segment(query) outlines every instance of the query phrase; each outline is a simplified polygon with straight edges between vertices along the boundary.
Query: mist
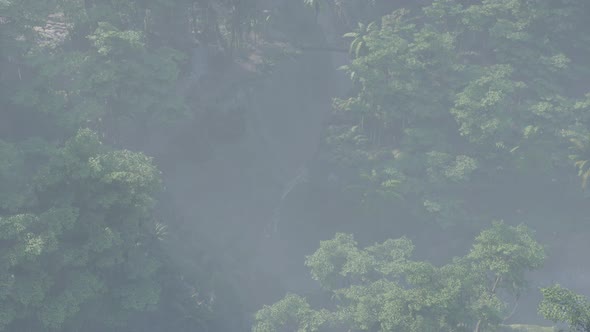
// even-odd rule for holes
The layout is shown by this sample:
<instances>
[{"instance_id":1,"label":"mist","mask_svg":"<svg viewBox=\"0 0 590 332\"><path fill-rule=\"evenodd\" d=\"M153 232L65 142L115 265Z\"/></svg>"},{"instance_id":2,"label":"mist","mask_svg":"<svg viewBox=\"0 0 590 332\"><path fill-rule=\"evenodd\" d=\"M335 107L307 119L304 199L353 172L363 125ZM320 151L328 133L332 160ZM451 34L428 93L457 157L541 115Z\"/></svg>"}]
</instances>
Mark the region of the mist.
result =
<instances>
[{"instance_id":1,"label":"mist","mask_svg":"<svg viewBox=\"0 0 590 332\"><path fill-rule=\"evenodd\" d=\"M590 175L590 117L588 13L590 2L579 0L428 0L420 1L364 0L176 0L64 1L0 0L0 331L228 332L333 331L590 331L590 240L588 179Z\"/></svg>"}]
</instances>

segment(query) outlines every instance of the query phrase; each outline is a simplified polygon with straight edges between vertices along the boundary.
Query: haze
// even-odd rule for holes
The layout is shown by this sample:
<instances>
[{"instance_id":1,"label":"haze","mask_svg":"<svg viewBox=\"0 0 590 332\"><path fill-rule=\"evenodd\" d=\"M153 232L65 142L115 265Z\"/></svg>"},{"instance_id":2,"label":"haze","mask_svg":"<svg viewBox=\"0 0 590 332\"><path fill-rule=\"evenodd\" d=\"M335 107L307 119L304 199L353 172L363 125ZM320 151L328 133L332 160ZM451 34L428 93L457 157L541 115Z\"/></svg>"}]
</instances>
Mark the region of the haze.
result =
<instances>
[{"instance_id":1,"label":"haze","mask_svg":"<svg viewBox=\"0 0 590 332\"><path fill-rule=\"evenodd\" d=\"M393 331L397 332L516 331L590 331L590 235L588 180L590 173L590 1L579 0L0 0L0 331L129 332L280 332Z\"/></svg>"}]
</instances>

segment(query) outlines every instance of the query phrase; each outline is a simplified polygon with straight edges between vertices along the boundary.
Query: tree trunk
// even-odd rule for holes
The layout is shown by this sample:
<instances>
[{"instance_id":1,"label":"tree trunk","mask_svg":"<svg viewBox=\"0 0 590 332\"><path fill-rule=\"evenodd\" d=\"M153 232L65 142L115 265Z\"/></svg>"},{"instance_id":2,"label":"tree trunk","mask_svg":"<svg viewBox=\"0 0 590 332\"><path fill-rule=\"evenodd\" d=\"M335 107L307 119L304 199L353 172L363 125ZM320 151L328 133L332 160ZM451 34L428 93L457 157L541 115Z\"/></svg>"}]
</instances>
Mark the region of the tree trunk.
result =
<instances>
[{"instance_id":1,"label":"tree trunk","mask_svg":"<svg viewBox=\"0 0 590 332\"><path fill-rule=\"evenodd\" d=\"M495 294L495 292L499 283L501 280L501 276L499 275L497 275L491 290L491 294ZM474 330L474 332L480 332L481 325L483 321L481 320L483 319L479 319Z\"/></svg>"}]
</instances>

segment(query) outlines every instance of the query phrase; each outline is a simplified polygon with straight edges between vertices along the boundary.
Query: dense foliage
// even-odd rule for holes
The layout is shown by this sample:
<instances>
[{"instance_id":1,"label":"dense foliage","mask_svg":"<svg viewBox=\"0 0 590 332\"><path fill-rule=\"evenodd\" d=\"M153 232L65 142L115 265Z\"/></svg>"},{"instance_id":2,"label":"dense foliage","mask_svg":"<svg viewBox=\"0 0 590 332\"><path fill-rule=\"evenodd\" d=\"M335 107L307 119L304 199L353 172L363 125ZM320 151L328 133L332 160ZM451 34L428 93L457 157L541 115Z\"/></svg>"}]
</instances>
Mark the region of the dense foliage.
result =
<instances>
[{"instance_id":1,"label":"dense foliage","mask_svg":"<svg viewBox=\"0 0 590 332\"><path fill-rule=\"evenodd\" d=\"M412 260L413 243L406 238L386 241L360 250L352 236L340 233L332 240L321 242L319 249L305 261L310 270L313 278L332 294L334 310L312 310L306 300L296 295L289 295L274 305L265 307L257 313L257 322L252 331L262 332L287 330L292 331L325 331L329 327L358 331L471 331L497 325L502 322L505 305L498 294L503 291L513 294L520 291L524 285L524 272L540 267L544 259L543 250L524 226L512 227L497 222L492 228L484 231L477 237L469 254L440 267L424 262Z\"/></svg>"},{"instance_id":2,"label":"dense foliage","mask_svg":"<svg viewBox=\"0 0 590 332\"><path fill-rule=\"evenodd\" d=\"M125 150L113 151L102 145L96 134L88 130L82 130L62 147L54 149L37 141L28 141L19 147L9 143L2 143L2 178L14 183L3 194L3 215L0 219L2 251L0 260L2 267L2 318L0 328L17 330L40 326L46 329L65 329L64 325L81 327L100 324L122 324L130 311L153 310L158 302L160 288L153 278L161 264L154 252L155 240L150 212L159 183L158 172L147 156ZM31 167L24 164L36 164Z\"/></svg>"},{"instance_id":3,"label":"dense foliage","mask_svg":"<svg viewBox=\"0 0 590 332\"><path fill-rule=\"evenodd\" d=\"M588 70L586 61L590 45L586 35L577 33L586 25L575 14L588 9L584 1L485 1L469 5L456 1L435 1L430 5L414 10L401 9L370 24L362 25L347 37L352 37L351 50L355 58L345 69L356 84L356 94L349 98L336 100L338 125L332 126L328 138L335 165L363 170L358 177L358 182L374 193L395 191L408 199L401 208L410 208L416 218L432 218L444 226L471 223L491 217L473 201L473 192L504 190L499 186L491 189L490 183L506 180L535 185L549 185L557 179L564 181L571 169L570 154L579 169L585 187L587 173L586 141L588 121L585 83ZM568 151L569 139L574 153Z\"/></svg>"},{"instance_id":4,"label":"dense foliage","mask_svg":"<svg viewBox=\"0 0 590 332\"><path fill-rule=\"evenodd\" d=\"M254 331L484 331L497 329L518 308L512 303L531 290L525 276L541 267L545 253L522 222L538 230L551 248L568 241L550 234L587 233L587 183L590 176L590 121L588 0L298 0L0 0L0 331L248 331L254 318ZM542 285L540 315L584 332L590 330L588 299L560 286ZM269 307L297 282L304 270L292 263L334 234L305 263L324 291L288 295ZM454 257L478 233L470 253ZM340 58L345 79L332 68ZM379 243L359 249L359 243Z\"/></svg>"},{"instance_id":5,"label":"dense foliage","mask_svg":"<svg viewBox=\"0 0 590 332\"><path fill-rule=\"evenodd\" d=\"M567 324L576 331L590 331L590 302L586 298L558 285L554 286L542 289L543 299L539 306L539 311L545 318L555 322L562 322Z\"/></svg>"},{"instance_id":6,"label":"dense foliage","mask_svg":"<svg viewBox=\"0 0 590 332\"><path fill-rule=\"evenodd\" d=\"M198 5L190 2L132 1L0 1L0 187L0 265L0 330L29 331L128 330L149 316L139 314L159 309L180 317L183 310L194 310L194 316L203 310L190 303L172 309L172 303L180 303L195 294L186 292L187 286L162 268L171 269L161 245L167 229L153 209L161 189L160 172L150 158L141 153L113 147L125 145L125 131L180 119L187 119L185 97L177 93L181 70L193 41L189 24L202 25L204 17L197 15ZM175 27L168 18L183 17ZM169 326L185 324L176 318Z\"/></svg>"}]
</instances>

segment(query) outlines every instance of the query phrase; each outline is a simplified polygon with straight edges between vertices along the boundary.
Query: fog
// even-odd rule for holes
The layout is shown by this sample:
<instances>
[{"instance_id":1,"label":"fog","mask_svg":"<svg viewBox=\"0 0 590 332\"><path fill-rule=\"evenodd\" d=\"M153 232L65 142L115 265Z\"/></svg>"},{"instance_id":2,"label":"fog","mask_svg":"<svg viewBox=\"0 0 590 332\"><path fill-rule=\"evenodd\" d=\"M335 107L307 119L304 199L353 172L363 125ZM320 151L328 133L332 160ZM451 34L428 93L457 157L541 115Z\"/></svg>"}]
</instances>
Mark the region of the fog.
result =
<instances>
[{"instance_id":1,"label":"fog","mask_svg":"<svg viewBox=\"0 0 590 332\"><path fill-rule=\"evenodd\" d=\"M176 331L236 332L312 331L555 331L560 327L590 331L589 205L586 181L590 174L590 109L588 79L590 44L585 1L514 0L510 1L259 0L97 1L0 1L0 331Z\"/></svg>"}]
</instances>

